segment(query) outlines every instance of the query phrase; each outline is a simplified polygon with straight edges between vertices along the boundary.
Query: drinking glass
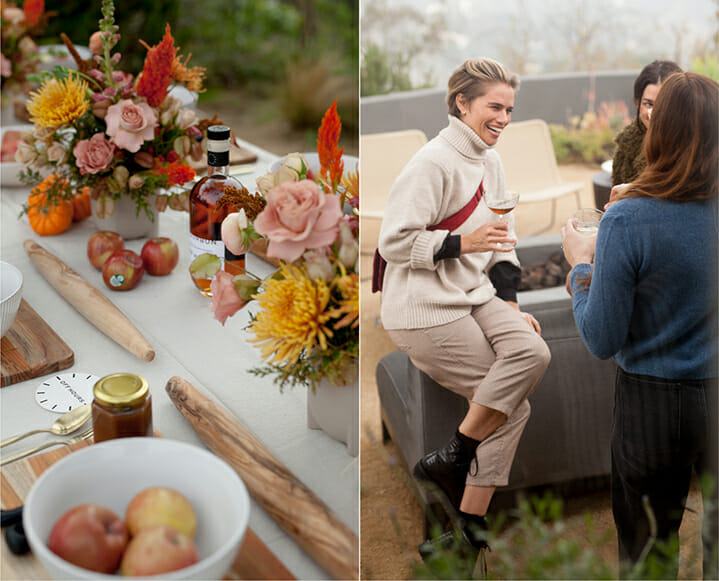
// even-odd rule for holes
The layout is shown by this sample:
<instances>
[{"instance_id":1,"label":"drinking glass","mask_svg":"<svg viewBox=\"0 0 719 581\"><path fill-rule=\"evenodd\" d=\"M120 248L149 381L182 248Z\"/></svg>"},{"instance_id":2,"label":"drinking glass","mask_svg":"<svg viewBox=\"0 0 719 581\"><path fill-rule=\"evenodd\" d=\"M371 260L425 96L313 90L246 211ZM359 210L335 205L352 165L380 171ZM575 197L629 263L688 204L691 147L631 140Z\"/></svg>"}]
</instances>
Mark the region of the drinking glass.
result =
<instances>
[{"instance_id":1,"label":"drinking glass","mask_svg":"<svg viewBox=\"0 0 719 581\"><path fill-rule=\"evenodd\" d=\"M519 192L516 190L502 190L504 191L485 192L485 201L492 212L498 215L499 221L505 221L505 215L512 211L517 205L519 198ZM509 243L500 243L501 248L513 248L515 244ZM506 236L516 238L511 224Z\"/></svg>"},{"instance_id":2,"label":"drinking glass","mask_svg":"<svg viewBox=\"0 0 719 581\"><path fill-rule=\"evenodd\" d=\"M585 208L574 211L573 218L572 217L574 228L583 235L592 236L597 234L601 218L604 212L595 208Z\"/></svg>"}]
</instances>

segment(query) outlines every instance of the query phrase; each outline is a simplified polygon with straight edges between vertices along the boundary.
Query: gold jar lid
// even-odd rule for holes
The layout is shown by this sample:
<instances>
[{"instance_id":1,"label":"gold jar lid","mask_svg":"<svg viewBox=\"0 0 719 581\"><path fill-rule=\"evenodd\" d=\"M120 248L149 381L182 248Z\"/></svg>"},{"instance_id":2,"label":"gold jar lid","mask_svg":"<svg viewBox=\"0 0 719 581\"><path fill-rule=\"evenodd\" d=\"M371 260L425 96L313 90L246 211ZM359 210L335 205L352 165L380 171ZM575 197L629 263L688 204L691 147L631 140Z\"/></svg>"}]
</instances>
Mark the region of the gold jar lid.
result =
<instances>
[{"instance_id":1,"label":"gold jar lid","mask_svg":"<svg viewBox=\"0 0 719 581\"><path fill-rule=\"evenodd\" d=\"M103 377L95 383L93 391L95 400L102 405L113 407L133 406L145 400L149 392L149 386L146 380L138 375L127 373L117 373Z\"/></svg>"}]
</instances>

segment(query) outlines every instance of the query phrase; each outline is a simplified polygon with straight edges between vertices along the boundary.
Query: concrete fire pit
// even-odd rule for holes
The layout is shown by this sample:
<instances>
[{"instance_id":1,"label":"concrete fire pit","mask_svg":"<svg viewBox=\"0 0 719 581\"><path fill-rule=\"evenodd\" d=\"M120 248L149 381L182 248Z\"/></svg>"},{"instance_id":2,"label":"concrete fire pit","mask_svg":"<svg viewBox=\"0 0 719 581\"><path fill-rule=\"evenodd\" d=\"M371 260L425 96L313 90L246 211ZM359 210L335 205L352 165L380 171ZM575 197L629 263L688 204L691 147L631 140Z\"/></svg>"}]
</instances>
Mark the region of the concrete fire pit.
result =
<instances>
[{"instance_id":1,"label":"concrete fire pit","mask_svg":"<svg viewBox=\"0 0 719 581\"><path fill-rule=\"evenodd\" d=\"M510 476L508 490L591 479L608 475L610 471L610 439L616 366L611 360L600 361L587 351L578 333L573 318L571 300L562 283L559 287L519 292L518 300L522 309L533 314L541 324L544 338L551 350L552 360L542 381L530 398L532 413L519 446ZM467 409L467 401L443 388L415 367L403 352L395 351L384 357L377 366L376 377L381 404L384 435L397 443L406 466L410 468L425 454L445 444L457 428ZM561 240L558 234L520 240L517 249L522 264L528 265L543 261L560 249ZM418 491L421 500L425 500L423 491Z\"/></svg>"}]
</instances>

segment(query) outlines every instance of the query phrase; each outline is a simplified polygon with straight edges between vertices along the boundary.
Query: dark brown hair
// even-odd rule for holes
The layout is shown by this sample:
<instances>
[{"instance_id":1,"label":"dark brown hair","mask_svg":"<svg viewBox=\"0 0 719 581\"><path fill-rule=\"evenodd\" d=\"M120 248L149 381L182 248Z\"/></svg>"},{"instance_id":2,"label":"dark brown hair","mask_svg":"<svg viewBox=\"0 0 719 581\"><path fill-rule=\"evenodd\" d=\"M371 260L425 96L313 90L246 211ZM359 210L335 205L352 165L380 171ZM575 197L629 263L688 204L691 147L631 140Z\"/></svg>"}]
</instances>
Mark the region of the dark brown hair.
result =
<instances>
[{"instance_id":1,"label":"dark brown hair","mask_svg":"<svg viewBox=\"0 0 719 581\"><path fill-rule=\"evenodd\" d=\"M448 82L448 89L447 102L449 114L459 118L461 114L456 101L459 94L463 95L467 103L478 97L485 95L489 90L490 86L496 83L505 83L515 90L519 87L519 78L515 75L510 73L501 63L488 58L478 57L466 61L453 72Z\"/></svg>"},{"instance_id":2,"label":"dark brown hair","mask_svg":"<svg viewBox=\"0 0 719 581\"><path fill-rule=\"evenodd\" d=\"M652 117L644 143L644 151L647 161L647 166L637 179L615 199L644 196L682 201L686 201L716 197L719 193L718 169L719 151L718 147L719 135L719 84L708 77L692 72L681 72L670 75L662 85L653 108Z\"/></svg>"},{"instance_id":3,"label":"dark brown hair","mask_svg":"<svg viewBox=\"0 0 719 581\"><path fill-rule=\"evenodd\" d=\"M676 72L682 72L681 67L676 63L672 61L662 60L655 60L643 68L639 75L635 80L633 90L634 101L637 112L637 119L639 119L640 107L640 103L645 89L648 85L653 84L661 85L668 76Z\"/></svg>"}]
</instances>

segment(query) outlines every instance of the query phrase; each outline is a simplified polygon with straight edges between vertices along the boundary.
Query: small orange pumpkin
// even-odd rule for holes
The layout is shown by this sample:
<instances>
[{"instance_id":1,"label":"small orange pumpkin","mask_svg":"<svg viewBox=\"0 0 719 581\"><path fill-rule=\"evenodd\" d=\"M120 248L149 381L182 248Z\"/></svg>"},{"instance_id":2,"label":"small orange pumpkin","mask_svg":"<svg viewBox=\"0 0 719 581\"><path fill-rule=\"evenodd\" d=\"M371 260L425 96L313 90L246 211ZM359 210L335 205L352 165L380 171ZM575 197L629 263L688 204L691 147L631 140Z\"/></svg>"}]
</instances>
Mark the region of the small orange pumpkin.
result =
<instances>
[{"instance_id":1,"label":"small orange pumpkin","mask_svg":"<svg viewBox=\"0 0 719 581\"><path fill-rule=\"evenodd\" d=\"M89 188L84 188L72 198L73 214L73 222L79 222L91 216L92 212Z\"/></svg>"},{"instance_id":2,"label":"small orange pumpkin","mask_svg":"<svg viewBox=\"0 0 719 581\"><path fill-rule=\"evenodd\" d=\"M49 197L50 189L57 180L58 176L50 175L33 188L28 198L28 217L30 225L35 232L43 236L60 234L70 227L73 217L73 203L55 195L51 201Z\"/></svg>"}]
</instances>

